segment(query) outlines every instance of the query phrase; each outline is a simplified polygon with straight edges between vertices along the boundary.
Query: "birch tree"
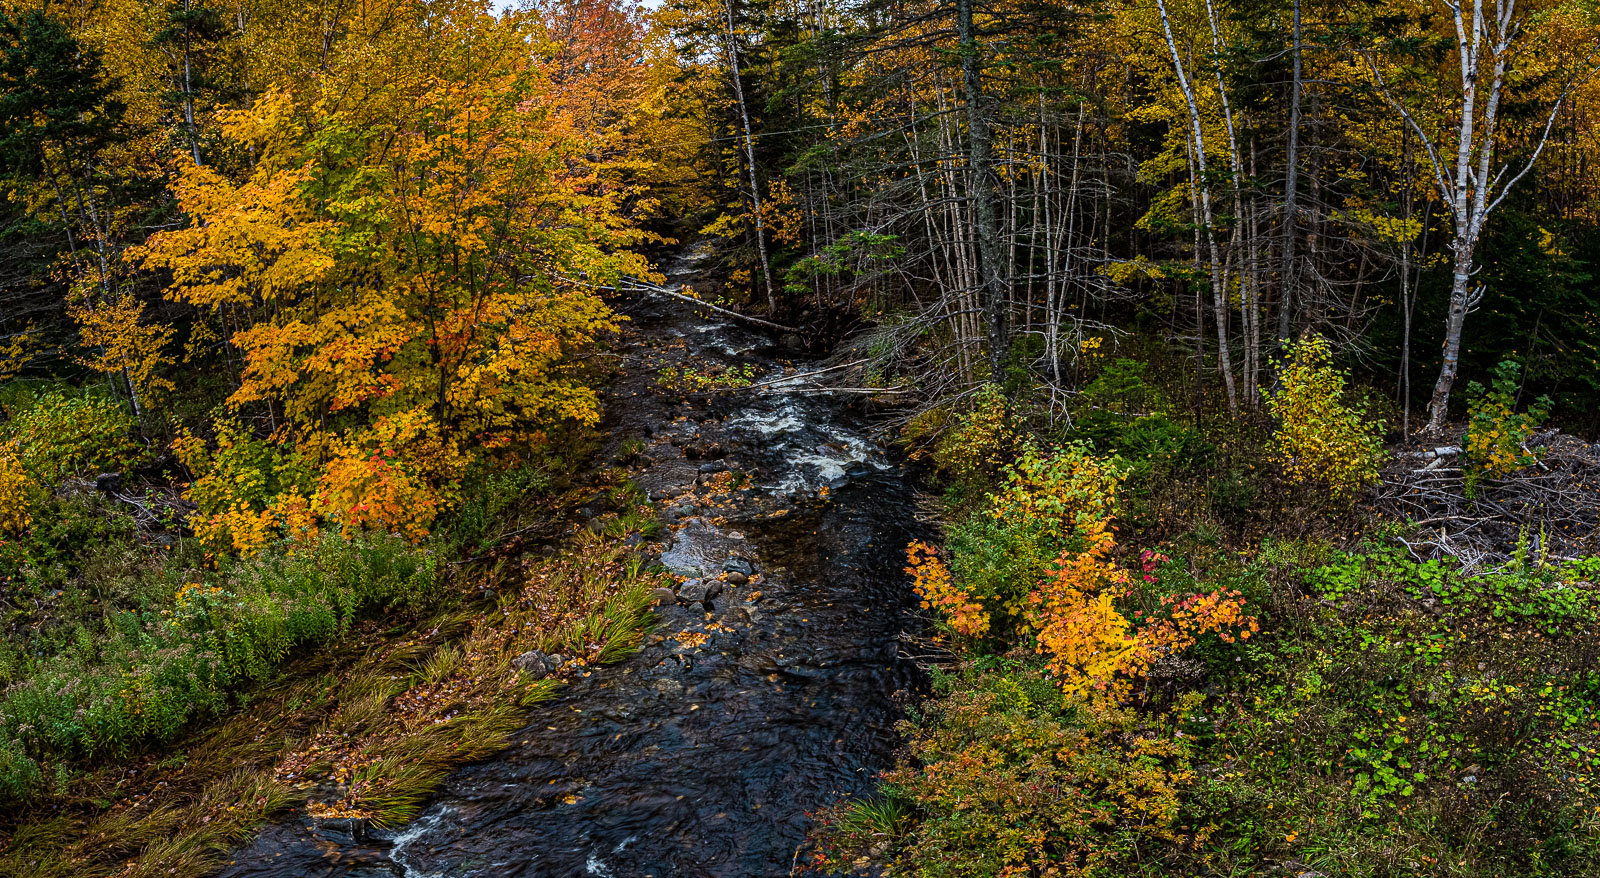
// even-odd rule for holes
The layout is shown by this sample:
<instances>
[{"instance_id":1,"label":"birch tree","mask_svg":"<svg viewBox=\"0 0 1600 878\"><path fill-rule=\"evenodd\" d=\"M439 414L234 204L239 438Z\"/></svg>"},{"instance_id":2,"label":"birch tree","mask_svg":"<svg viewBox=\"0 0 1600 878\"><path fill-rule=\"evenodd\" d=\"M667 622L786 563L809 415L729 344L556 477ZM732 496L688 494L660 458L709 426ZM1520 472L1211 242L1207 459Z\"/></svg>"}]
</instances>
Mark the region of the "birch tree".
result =
<instances>
[{"instance_id":1,"label":"birch tree","mask_svg":"<svg viewBox=\"0 0 1600 878\"><path fill-rule=\"evenodd\" d=\"M1364 56L1385 102L1403 118L1422 144L1452 227L1452 274L1441 367L1431 398L1426 432L1442 433L1460 360L1462 332L1467 316L1481 300L1485 289L1471 282L1476 270L1474 251L1490 215L1536 163L1546 145L1561 107L1576 85L1593 74L1595 50L1600 44L1591 45L1548 110L1528 157L1513 172L1513 163L1497 162L1495 153L1508 74L1514 61L1533 41L1525 35L1516 0L1440 0L1456 36L1457 88L1450 97L1450 115L1456 120L1452 130L1431 133L1417 112L1388 81L1377 53L1369 50Z\"/></svg>"}]
</instances>

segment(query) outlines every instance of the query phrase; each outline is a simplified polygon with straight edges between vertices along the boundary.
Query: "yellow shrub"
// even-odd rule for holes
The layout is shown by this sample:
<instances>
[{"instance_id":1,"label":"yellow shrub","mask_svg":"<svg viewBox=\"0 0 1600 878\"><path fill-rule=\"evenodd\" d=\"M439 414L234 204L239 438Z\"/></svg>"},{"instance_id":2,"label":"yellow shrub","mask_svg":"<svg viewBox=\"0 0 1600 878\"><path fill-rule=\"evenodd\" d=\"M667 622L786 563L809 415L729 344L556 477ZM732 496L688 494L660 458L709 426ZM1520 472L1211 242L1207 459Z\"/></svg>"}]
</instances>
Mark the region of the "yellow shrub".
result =
<instances>
[{"instance_id":1,"label":"yellow shrub","mask_svg":"<svg viewBox=\"0 0 1600 878\"><path fill-rule=\"evenodd\" d=\"M0 455L0 531L10 536L15 536L26 530L32 523L31 512L34 482L11 449L7 448Z\"/></svg>"},{"instance_id":2,"label":"yellow shrub","mask_svg":"<svg viewBox=\"0 0 1600 878\"><path fill-rule=\"evenodd\" d=\"M1280 390L1266 397L1268 409L1279 425L1273 440L1274 456L1291 479L1300 483L1319 482L1327 486L1335 500L1351 501L1359 490L1377 481L1381 447L1376 425L1368 423L1365 411L1342 401L1347 375L1332 367L1329 343L1321 337L1313 337L1290 346L1289 356L1280 375Z\"/></svg>"}]
</instances>

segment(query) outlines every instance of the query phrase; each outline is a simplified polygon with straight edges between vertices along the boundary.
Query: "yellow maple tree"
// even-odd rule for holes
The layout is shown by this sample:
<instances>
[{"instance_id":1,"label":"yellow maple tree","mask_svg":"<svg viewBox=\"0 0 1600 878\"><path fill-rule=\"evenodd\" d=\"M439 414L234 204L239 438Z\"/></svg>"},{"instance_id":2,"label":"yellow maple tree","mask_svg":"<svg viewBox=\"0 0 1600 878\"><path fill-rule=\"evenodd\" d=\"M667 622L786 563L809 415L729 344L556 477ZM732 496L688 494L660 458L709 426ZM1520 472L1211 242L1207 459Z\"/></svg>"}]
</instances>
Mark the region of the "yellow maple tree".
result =
<instances>
[{"instance_id":1,"label":"yellow maple tree","mask_svg":"<svg viewBox=\"0 0 1600 878\"><path fill-rule=\"evenodd\" d=\"M225 136L258 159L246 177L234 180L209 167L185 166L175 190L190 224L159 233L132 254L147 267L172 272L168 296L199 307L245 311L255 318L230 338L245 357L241 383L229 401L233 407L264 406L285 416L278 433L325 467L320 493L341 526L403 526L418 536L478 450L532 439L550 420L596 421L599 401L576 357L617 326L617 318L594 291L622 274L648 275L648 265L625 247L643 238L622 215L623 194L590 160L582 134L551 89L551 59L528 50L539 24L529 13L496 14L488 4L469 0L423 6L396 1L386 5L391 15L412 16L416 29L354 25L353 42L311 86L269 92L244 111L219 114Z\"/></svg>"}]
</instances>

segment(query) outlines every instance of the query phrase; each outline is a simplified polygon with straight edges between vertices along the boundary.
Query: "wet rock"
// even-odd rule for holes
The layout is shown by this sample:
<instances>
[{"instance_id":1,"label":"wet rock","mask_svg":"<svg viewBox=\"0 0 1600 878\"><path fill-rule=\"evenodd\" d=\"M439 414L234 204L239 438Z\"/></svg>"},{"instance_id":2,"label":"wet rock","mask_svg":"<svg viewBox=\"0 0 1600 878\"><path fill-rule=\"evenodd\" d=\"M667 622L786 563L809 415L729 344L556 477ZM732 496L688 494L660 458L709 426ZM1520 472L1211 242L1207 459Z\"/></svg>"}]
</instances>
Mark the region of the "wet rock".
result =
<instances>
[{"instance_id":1,"label":"wet rock","mask_svg":"<svg viewBox=\"0 0 1600 878\"><path fill-rule=\"evenodd\" d=\"M557 654L553 654L545 657L545 664L553 671L559 669L566 663L566 659L563 655Z\"/></svg>"},{"instance_id":2,"label":"wet rock","mask_svg":"<svg viewBox=\"0 0 1600 878\"><path fill-rule=\"evenodd\" d=\"M517 670L536 680L541 679L548 675L550 668L547 663L548 659L540 650L531 650L515 657L512 661L512 666Z\"/></svg>"},{"instance_id":3,"label":"wet rock","mask_svg":"<svg viewBox=\"0 0 1600 878\"><path fill-rule=\"evenodd\" d=\"M651 593L651 600L652 604L658 606L674 602L677 598L677 593L670 588L659 588L653 589Z\"/></svg>"},{"instance_id":4,"label":"wet rock","mask_svg":"<svg viewBox=\"0 0 1600 878\"><path fill-rule=\"evenodd\" d=\"M779 344L785 351L797 352L803 350L804 346L804 341L797 333L784 333L779 340Z\"/></svg>"},{"instance_id":5,"label":"wet rock","mask_svg":"<svg viewBox=\"0 0 1600 878\"><path fill-rule=\"evenodd\" d=\"M580 513L587 517L592 518L603 514L608 509L609 503L607 496L603 493L596 493L589 496L580 507Z\"/></svg>"},{"instance_id":6,"label":"wet rock","mask_svg":"<svg viewBox=\"0 0 1600 878\"><path fill-rule=\"evenodd\" d=\"M406 874L403 867L391 864L357 867L354 871L348 872L348 878L402 878Z\"/></svg>"},{"instance_id":7,"label":"wet rock","mask_svg":"<svg viewBox=\"0 0 1600 878\"><path fill-rule=\"evenodd\" d=\"M718 460L703 463L698 467L701 474L715 474L727 471L729 468L725 461Z\"/></svg>"},{"instance_id":8,"label":"wet rock","mask_svg":"<svg viewBox=\"0 0 1600 878\"><path fill-rule=\"evenodd\" d=\"M705 580L706 590L706 600L714 599L721 595L723 591L723 583L718 580Z\"/></svg>"},{"instance_id":9,"label":"wet rock","mask_svg":"<svg viewBox=\"0 0 1600 878\"><path fill-rule=\"evenodd\" d=\"M725 612L720 619L721 623L725 625L732 625L747 624L750 620L750 614L747 609L740 607L735 607Z\"/></svg>"},{"instance_id":10,"label":"wet rock","mask_svg":"<svg viewBox=\"0 0 1600 878\"><path fill-rule=\"evenodd\" d=\"M331 840L347 843L362 843L368 838L368 823L365 818L353 817L340 817L336 818L315 819L315 825L318 835L331 836Z\"/></svg>"},{"instance_id":11,"label":"wet rock","mask_svg":"<svg viewBox=\"0 0 1600 878\"><path fill-rule=\"evenodd\" d=\"M116 472L100 473L95 479L95 488L102 493L120 493L123 488L123 480L121 474Z\"/></svg>"},{"instance_id":12,"label":"wet rock","mask_svg":"<svg viewBox=\"0 0 1600 878\"><path fill-rule=\"evenodd\" d=\"M693 579L682 584L678 590L676 596L678 600L690 603L702 602L708 599L710 589L705 580Z\"/></svg>"},{"instance_id":13,"label":"wet rock","mask_svg":"<svg viewBox=\"0 0 1600 878\"><path fill-rule=\"evenodd\" d=\"M642 534L638 532L632 532L627 535L624 540L624 546L628 548L635 548L642 544L644 538Z\"/></svg>"},{"instance_id":14,"label":"wet rock","mask_svg":"<svg viewBox=\"0 0 1600 878\"><path fill-rule=\"evenodd\" d=\"M731 573L740 573L747 577L754 574L755 570L753 564L749 561L743 558L735 556L727 559L723 566L724 571Z\"/></svg>"},{"instance_id":15,"label":"wet rock","mask_svg":"<svg viewBox=\"0 0 1600 878\"><path fill-rule=\"evenodd\" d=\"M730 585L737 586L742 586L748 583L749 579L747 575L741 572L735 571L726 573L726 580Z\"/></svg>"}]
</instances>

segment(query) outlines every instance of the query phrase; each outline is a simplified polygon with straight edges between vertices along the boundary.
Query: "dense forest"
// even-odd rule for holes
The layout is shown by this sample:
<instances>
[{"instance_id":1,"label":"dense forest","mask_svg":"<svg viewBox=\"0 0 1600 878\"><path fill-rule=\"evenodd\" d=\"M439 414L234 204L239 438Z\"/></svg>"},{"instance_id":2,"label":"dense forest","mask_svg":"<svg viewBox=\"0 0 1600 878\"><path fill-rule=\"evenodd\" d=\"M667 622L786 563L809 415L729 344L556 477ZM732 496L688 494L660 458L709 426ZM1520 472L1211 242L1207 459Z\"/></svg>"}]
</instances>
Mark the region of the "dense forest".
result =
<instances>
[{"instance_id":1,"label":"dense forest","mask_svg":"<svg viewBox=\"0 0 1600 878\"><path fill-rule=\"evenodd\" d=\"M894 717L891 748L830 742L866 786L799 795L739 864L712 845L661 874L1567 876L1600 873L1600 393L1600 76L1600 11L1569 0L1093 0L523 0L0 0L0 876L203 875L247 863L264 826L387 846L397 874L421 874L401 856L451 773L559 728L529 711L584 712L591 682L724 657L740 638L788 638L821 612L798 561L835 507L862 517L876 470L916 485L893 542L865 541L907 607L873 606L908 683L870 696ZM777 657L735 664L799 705L821 676ZM598 782L555 778L528 811L578 805ZM664 681L663 711L700 711L693 686ZM618 727L616 753L654 752L650 734ZM803 773L749 793L755 811ZM848 416L874 441L830 431ZM808 428L828 441L782 445Z\"/></svg>"}]
</instances>

